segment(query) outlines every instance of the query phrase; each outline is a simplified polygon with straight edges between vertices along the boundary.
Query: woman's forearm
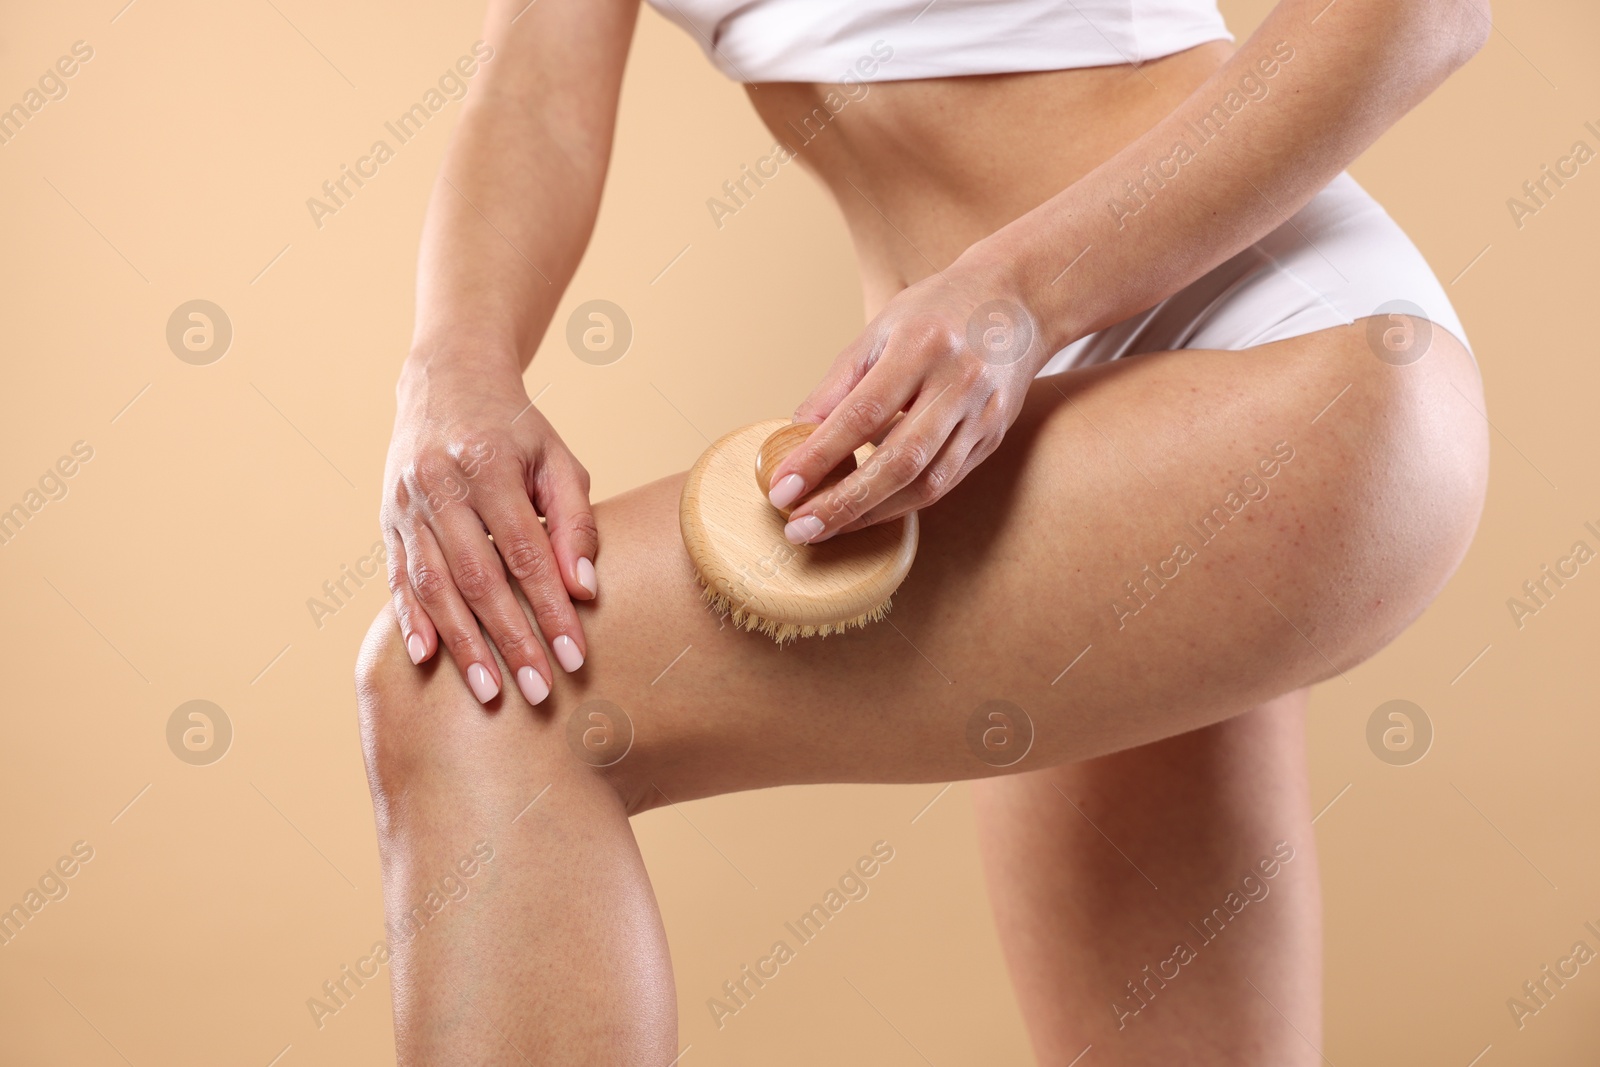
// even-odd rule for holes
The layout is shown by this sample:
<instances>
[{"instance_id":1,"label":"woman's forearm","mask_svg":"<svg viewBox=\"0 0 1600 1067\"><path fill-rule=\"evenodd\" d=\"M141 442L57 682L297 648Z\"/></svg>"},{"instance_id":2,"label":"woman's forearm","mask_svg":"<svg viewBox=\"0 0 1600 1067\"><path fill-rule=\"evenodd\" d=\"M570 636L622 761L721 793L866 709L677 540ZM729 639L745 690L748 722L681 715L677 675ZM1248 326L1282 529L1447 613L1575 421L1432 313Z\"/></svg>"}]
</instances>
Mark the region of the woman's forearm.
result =
<instances>
[{"instance_id":1,"label":"woman's forearm","mask_svg":"<svg viewBox=\"0 0 1600 1067\"><path fill-rule=\"evenodd\" d=\"M966 255L1010 274L1038 321L1043 358L1084 335L1127 318L1165 298L1282 224L1380 135L1479 50L1489 30L1487 3L1477 0L1283 0L1239 50L1172 114L1066 190L973 247Z\"/></svg>"},{"instance_id":2,"label":"woman's forearm","mask_svg":"<svg viewBox=\"0 0 1600 1067\"><path fill-rule=\"evenodd\" d=\"M554 164L552 146L528 122L505 122L506 105L490 102L464 114L447 153L430 200L419 254L416 319L411 358L448 358L453 362L487 360L515 374L525 366L581 255L592 226L597 188L584 174Z\"/></svg>"},{"instance_id":3,"label":"woman's forearm","mask_svg":"<svg viewBox=\"0 0 1600 1067\"><path fill-rule=\"evenodd\" d=\"M621 74L638 6L620 2L586 5L512 0L491 5L484 33L494 53L453 134L431 196L420 250L411 367L517 374L527 365L582 255L592 230L608 162Z\"/></svg>"},{"instance_id":4,"label":"woman's forearm","mask_svg":"<svg viewBox=\"0 0 1600 1067\"><path fill-rule=\"evenodd\" d=\"M581 668L588 653L573 601L596 597L598 537L588 499L589 475L527 396L520 378L588 242L608 161L621 79L638 0L492 0L485 21L482 70L463 109L433 191L419 255L416 320L411 349L396 386L396 417L384 479L383 523L396 616L410 661L420 665L444 648L478 701L492 702L512 681L531 704L545 699L554 680L551 655L568 674ZM535 608L537 633L515 603L511 582Z\"/></svg>"}]
</instances>

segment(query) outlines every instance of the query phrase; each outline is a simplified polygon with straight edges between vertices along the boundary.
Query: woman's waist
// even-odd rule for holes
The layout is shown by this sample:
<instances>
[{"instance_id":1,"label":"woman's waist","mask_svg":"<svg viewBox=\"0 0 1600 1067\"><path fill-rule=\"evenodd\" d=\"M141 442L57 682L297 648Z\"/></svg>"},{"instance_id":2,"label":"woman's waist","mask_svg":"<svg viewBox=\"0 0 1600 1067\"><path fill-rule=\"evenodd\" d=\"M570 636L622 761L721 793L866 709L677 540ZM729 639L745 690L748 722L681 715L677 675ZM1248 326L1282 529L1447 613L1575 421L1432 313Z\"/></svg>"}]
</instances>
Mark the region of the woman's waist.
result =
<instances>
[{"instance_id":1,"label":"woman's waist","mask_svg":"<svg viewBox=\"0 0 1600 1067\"><path fill-rule=\"evenodd\" d=\"M966 248L1071 185L1165 117L1229 56L1233 45L1218 40L1147 64L1031 73L853 84L766 83L748 87L751 101L776 140L778 158L797 161L830 188L851 231L866 279L869 298L883 285L895 290L944 267Z\"/></svg>"}]
</instances>

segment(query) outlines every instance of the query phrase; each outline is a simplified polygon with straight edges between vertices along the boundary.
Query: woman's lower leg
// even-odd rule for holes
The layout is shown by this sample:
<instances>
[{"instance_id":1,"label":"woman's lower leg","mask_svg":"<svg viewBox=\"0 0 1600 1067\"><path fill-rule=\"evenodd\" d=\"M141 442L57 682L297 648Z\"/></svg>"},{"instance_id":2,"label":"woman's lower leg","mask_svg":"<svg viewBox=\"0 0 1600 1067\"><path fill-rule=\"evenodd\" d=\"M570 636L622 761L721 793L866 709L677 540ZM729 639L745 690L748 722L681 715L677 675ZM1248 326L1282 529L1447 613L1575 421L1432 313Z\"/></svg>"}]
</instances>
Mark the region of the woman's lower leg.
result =
<instances>
[{"instance_id":1,"label":"woman's lower leg","mask_svg":"<svg viewBox=\"0 0 1600 1067\"><path fill-rule=\"evenodd\" d=\"M675 994L666 941L652 891L623 806L615 790L566 747L557 724L515 698L489 710L466 698L448 662L433 661L392 685L369 677L363 684L363 724L379 834L399 1064L668 1064L677 1055Z\"/></svg>"},{"instance_id":2,"label":"woman's lower leg","mask_svg":"<svg viewBox=\"0 0 1600 1067\"><path fill-rule=\"evenodd\" d=\"M1181 1062L1202 1067L1287 1067L1320 1063L1321 991L1320 893L1304 756L1304 690L1212 726L1101 758L972 784L996 924L1041 1067L1065 1067L1092 1045L1099 1060L1133 1067Z\"/></svg>"}]
</instances>

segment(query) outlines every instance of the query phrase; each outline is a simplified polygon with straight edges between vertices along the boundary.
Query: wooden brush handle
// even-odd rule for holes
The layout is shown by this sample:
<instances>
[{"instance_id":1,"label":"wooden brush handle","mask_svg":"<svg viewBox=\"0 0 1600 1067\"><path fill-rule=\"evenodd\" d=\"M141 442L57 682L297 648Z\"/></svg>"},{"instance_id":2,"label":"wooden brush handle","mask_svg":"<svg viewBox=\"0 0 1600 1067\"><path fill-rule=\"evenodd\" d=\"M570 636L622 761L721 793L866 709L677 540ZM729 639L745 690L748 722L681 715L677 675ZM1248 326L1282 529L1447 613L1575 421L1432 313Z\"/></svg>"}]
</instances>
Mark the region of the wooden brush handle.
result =
<instances>
[{"instance_id":1,"label":"wooden brush handle","mask_svg":"<svg viewBox=\"0 0 1600 1067\"><path fill-rule=\"evenodd\" d=\"M821 425L817 423L791 423L770 434L759 447L756 457L756 481L762 497L766 498L771 487L771 478L779 464L813 433ZM833 486L857 468L856 458L853 454L822 478L820 483L802 497L804 499L823 489ZM787 518L794 508L777 509Z\"/></svg>"}]
</instances>

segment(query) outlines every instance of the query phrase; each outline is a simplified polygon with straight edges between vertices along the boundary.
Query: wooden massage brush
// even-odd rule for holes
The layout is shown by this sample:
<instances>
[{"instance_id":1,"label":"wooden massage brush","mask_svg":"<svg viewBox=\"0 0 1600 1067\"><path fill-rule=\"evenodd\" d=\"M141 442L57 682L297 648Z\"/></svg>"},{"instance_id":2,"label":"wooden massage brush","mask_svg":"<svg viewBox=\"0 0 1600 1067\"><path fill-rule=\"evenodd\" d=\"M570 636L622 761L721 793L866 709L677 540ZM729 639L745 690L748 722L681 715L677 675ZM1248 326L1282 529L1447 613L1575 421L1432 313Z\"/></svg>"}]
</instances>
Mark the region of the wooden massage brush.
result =
<instances>
[{"instance_id":1,"label":"wooden massage brush","mask_svg":"<svg viewBox=\"0 0 1600 1067\"><path fill-rule=\"evenodd\" d=\"M910 569L919 539L916 513L811 545L793 545L783 535L789 509L774 508L767 496L771 473L818 426L772 419L734 430L711 445L689 470L680 501L680 527L683 540L712 609L745 630L758 630L781 644L797 637L838 633L882 618L888 612L890 599ZM824 479L818 489L834 485L870 457L873 445L866 444Z\"/></svg>"}]
</instances>

